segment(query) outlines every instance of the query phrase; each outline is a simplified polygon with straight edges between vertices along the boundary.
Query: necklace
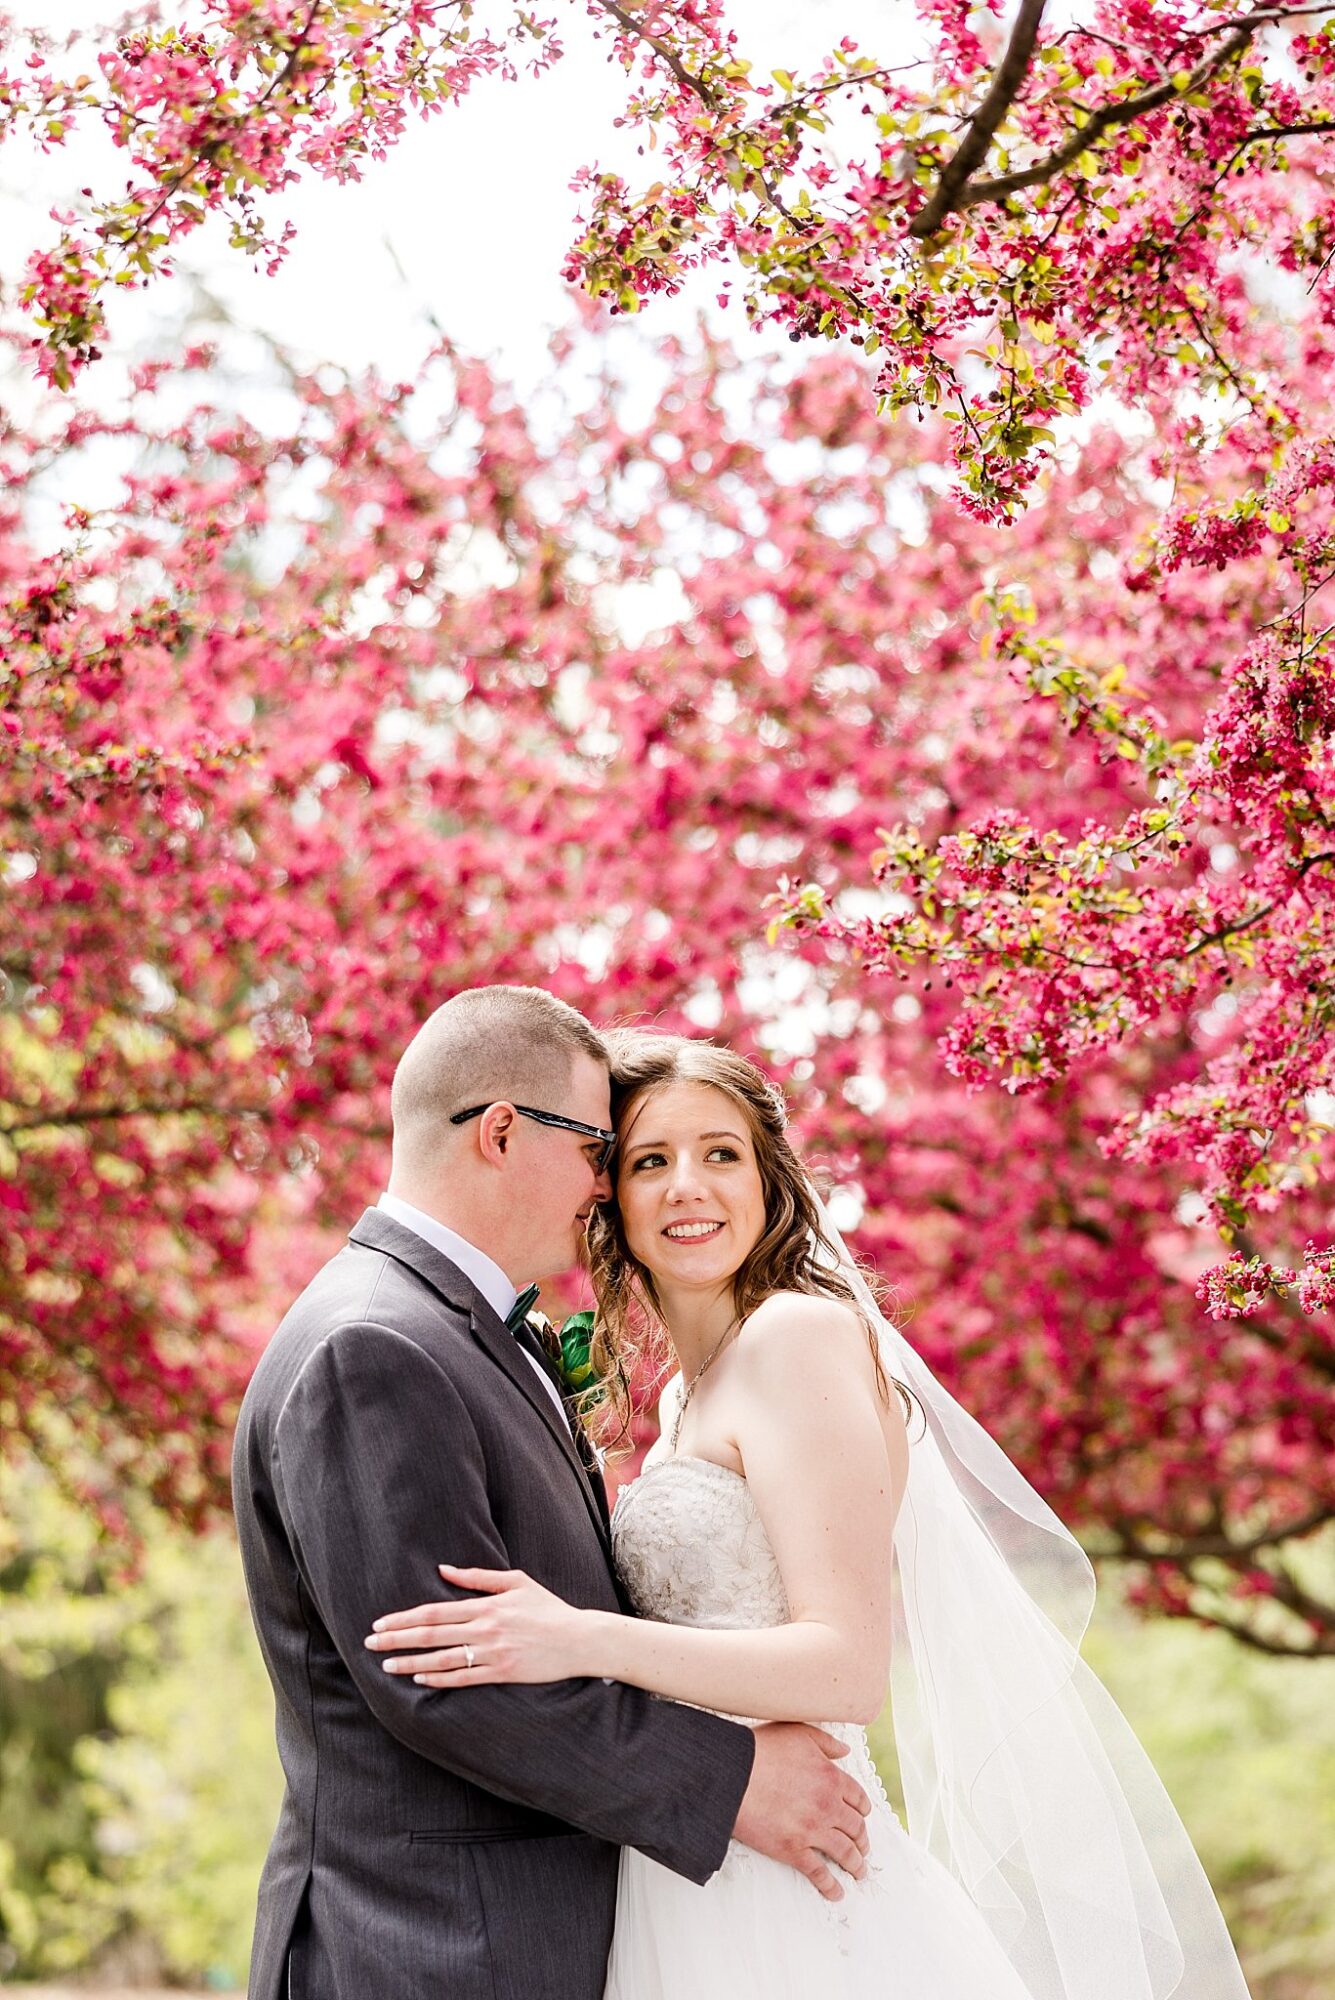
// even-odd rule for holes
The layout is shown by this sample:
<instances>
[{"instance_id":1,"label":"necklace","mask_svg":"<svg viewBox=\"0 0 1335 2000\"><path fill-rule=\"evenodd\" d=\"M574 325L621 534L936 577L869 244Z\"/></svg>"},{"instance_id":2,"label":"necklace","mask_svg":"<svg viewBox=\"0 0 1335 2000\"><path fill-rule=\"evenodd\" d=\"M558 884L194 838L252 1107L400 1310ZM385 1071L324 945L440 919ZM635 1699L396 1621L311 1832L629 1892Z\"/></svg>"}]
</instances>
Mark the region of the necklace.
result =
<instances>
[{"instance_id":1,"label":"necklace","mask_svg":"<svg viewBox=\"0 0 1335 2000\"><path fill-rule=\"evenodd\" d=\"M686 1384L676 1414L670 1437L670 1450L675 1454L685 1411L698 1384L737 1327L738 1321L734 1318L718 1341Z\"/></svg>"}]
</instances>

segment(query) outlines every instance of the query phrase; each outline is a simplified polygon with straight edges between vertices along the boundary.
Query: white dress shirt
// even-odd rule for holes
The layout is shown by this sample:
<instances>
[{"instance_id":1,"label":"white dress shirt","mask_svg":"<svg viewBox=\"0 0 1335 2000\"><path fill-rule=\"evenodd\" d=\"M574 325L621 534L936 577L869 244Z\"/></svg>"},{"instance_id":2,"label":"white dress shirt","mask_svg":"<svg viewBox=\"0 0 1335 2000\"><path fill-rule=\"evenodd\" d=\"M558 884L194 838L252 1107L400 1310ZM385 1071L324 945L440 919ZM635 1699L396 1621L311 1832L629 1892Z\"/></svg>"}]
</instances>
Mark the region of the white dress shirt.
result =
<instances>
[{"instance_id":1,"label":"white dress shirt","mask_svg":"<svg viewBox=\"0 0 1335 2000\"><path fill-rule=\"evenodd\" d=\"M438 1220L409 1203L386 1192L380 1195L377 1206L392 1218L437 1249L470 1280L504 1323L519 1294L508 1277L492 1258ZM568 1426L569 1420L560 1393L550 1375L537 1359L516 1340L516 1345L541 1382Z\"/></svg>"}]
</instances>

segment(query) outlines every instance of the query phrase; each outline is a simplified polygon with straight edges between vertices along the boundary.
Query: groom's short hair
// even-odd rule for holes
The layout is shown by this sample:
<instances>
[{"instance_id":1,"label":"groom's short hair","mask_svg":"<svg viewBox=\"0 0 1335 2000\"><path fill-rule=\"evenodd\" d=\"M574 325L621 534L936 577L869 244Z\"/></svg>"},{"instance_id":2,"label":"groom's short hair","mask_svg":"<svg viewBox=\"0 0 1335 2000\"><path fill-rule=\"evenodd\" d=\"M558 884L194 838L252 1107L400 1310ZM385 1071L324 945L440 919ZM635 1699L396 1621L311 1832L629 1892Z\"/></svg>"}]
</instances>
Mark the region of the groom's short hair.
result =
<instances>
[{"instance_id":1,"label":"groom's short hair","mask_svg":"<svg viewBox=\"0 0 1335 2000\"><path fill-rule=\"evenodd\" d=\"M606 1066L609 1055L599 1035L577 1010L541 989L514 985L492 985L461 991L431 1014L405 1049L394 1074L390 1100L395 1150L402 1163L426 1165L437 1157L453 1113L502 1100L560 1112L576 1056L583 1054Z\"/></svg>"}]
</instances>

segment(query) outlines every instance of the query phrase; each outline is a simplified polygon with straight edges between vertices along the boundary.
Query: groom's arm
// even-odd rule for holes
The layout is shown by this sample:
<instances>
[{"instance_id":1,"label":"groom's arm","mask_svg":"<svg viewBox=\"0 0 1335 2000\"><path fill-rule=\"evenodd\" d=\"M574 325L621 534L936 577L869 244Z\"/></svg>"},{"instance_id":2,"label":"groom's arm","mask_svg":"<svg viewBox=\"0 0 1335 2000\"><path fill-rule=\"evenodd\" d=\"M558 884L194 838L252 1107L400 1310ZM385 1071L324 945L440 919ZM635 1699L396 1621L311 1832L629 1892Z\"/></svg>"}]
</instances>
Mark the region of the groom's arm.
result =
<instances>
[{"instance_id":1,"label":"groom's arm","mask_svg":"<svg viewBox=\"0 0 1335 2000\"><path fill-rule=\"evenodd\" d=\"M663 1702L626 1686L588 1680L439 1692L388 1674L363 1642L375 1616L396 1605L420 1600L441 1559L506 1568L511 1560L492 1514L482 1448L466 1406L446 1374L413 1342L380 1324L362 1323L337 1327L307 1361L279 1415L272 1456L276 1490L304 1582L352 1678L378 1721L413 1751L493 1794L558 1817L610 1842L634 1846L692 1881L703 1882L720 1864L750 1777L756 1743L752 1732L707 1713Z\"/></svg>"}]
</instances>

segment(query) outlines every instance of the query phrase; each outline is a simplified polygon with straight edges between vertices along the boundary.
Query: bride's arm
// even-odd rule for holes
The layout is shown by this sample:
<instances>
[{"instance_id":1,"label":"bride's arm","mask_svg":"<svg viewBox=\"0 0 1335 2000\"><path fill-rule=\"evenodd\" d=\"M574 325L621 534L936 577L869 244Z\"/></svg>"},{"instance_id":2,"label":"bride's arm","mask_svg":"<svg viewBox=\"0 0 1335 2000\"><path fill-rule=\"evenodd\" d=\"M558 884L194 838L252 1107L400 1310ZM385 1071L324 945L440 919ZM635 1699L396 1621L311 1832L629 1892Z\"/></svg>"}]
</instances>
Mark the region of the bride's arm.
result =
<instances>
[{"instance_id":1,"label":"bride's arm","mask_svg":"<svg viewBox=\"0 0 1335 2000\"><path fill-rule=\"evenodd\" d=\"M736 1436L752 1494L775 1552L792 1616L785 1626L731 1631L675 1626L571 1607L519 1573L442 1569L449 1588L486 1594L423 1607L380 1621L368 1645L438 1649L385 1661L387 1671L409 1672L439 1687L602 1675L693 1704L762 1719L871 1720L881 1707L888 1673L892 1528L907 1472L907 1444L896 1396L891 1403L889 1455L865 1334L852 1311L836 1303L787 1295L769 1300L749 1320L735 1352L735 1402L746 1414ZM470 1670L463 1647L472 1647L476 1663Z\"/></svg>"}]
</instances>

